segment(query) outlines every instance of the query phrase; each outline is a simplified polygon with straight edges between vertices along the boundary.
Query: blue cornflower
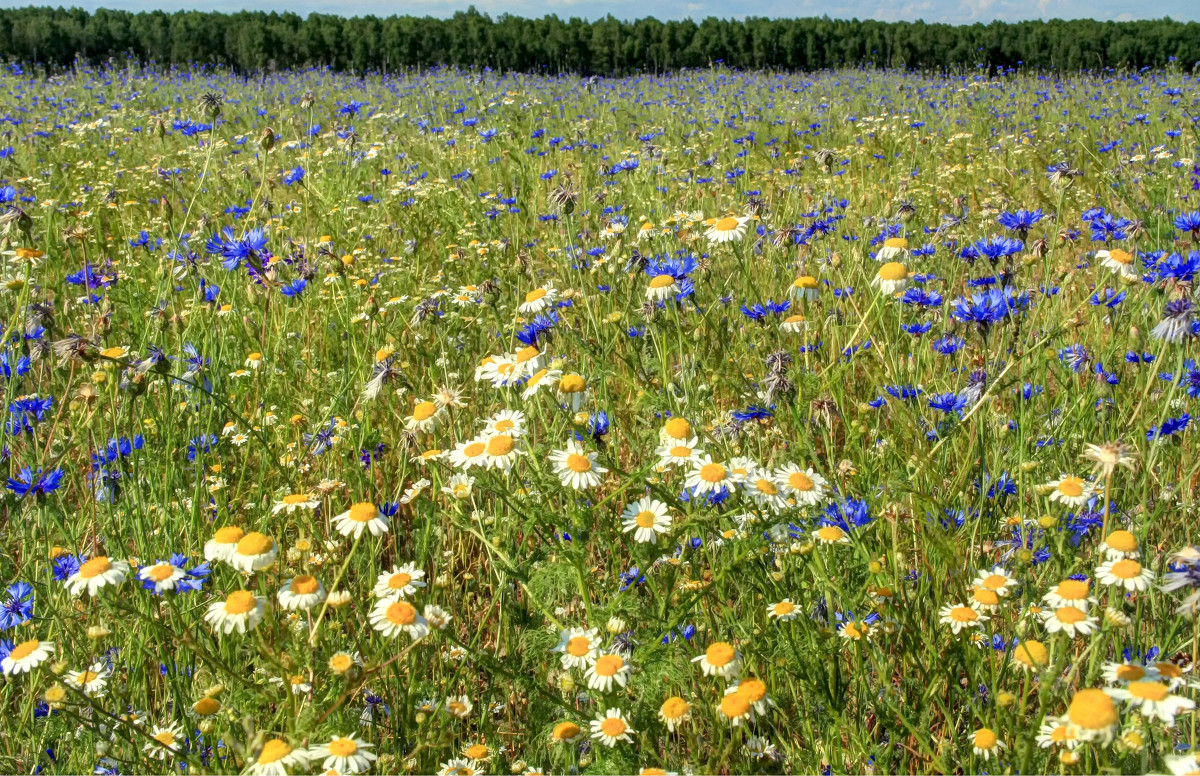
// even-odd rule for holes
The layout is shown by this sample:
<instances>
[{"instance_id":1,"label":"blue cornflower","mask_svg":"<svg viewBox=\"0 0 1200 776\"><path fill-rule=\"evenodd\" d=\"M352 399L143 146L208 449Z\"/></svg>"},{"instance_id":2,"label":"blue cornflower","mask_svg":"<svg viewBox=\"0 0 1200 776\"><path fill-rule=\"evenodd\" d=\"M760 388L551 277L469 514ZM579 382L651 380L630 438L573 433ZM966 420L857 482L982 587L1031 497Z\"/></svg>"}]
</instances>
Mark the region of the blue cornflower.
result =
<instances>
[{"instance_id":1,"label":"blue cornflower","mask_svg":"<svg viewBox=\"0 0 1200 776\"><path fill-rule=\"evenodd\" d=\"M1194 241L1200 240L1200 211L1193 211L1191 212L1182 214L1174 219L1173 223L1176 228L1181 231L1190 232L1191 236Z\"/></svg>"},{"instance_id":2,"label":"blue cornflower","mask_svg":"<svg viewBox=\"0 0 1200 776\"><path fill-rule=\"evenodd\" d=\"M931 346L934 351L944 356L952 356L965 346L965 339L948 334L931 342Z\"/></svg>"},{"instance_id":3,"label":"blue cornflower","mask_svg":"<svg viewBox=\"0 0 1200 776\"><path fill-rule=\"evenodd\" d=\"M1179 381L1180 386L1184 388L1187 394L1191 398L1200 398L1200 367L1198 367L1193 359L1188 359L1184 364L1184 369Z\"/></svg>"},{"instance_id":4,"label":"blue cornflower","mask_svg":"<svg viewBox=\"0 0 1200 776\"><path fill-rule=\"evenodd\" d=\"M944 301L940 294L933 292L928 292L921 288L915 287L908 287L899 298L900 303L911 306L923 307L927 308L940 307Z\"/></svg>"},{"instance_id":5,"label":"blue cornflower","mask_svg":"<svg viewBox=\"0 0 1200 776\"><path fill-rule=\"evenodd\" d=\"M70 577L76 573L85 561L84 556L68 554L64 554L55 558L52 562L52 576L57 581L65 581Z\"/></svg>"},{"instance_id":6,"label":"blue cornflower","mask_svg":"<svg viewBox=\"0 0 1200 776\"><path fill-rule=\"evenodd\" d=\"M909 385L890 385L884 387L887 393L894 398L904 401L914 400L924 392L922 388Z\"/></svg>"},{"instance_id":7,"label":"blue cornflower","mask_svg":"<svg viewBox=\"0 0 1200 776\"><path fill-rule=\"evenodd\" d=\"M955 299L952 305L952 314L954 318L962 322L976 325L981 331L985 331L991 326L997 324L1004 320L1009 314L1008 299L997 289L990 289L986 292L973 294L970 298L962 297Z\"/></svg>"},{"instance_id":8,"label":"blue cornflower","mask_svg":"<svg viewBox=\"0 0 1200 776\"><path fill-rule=\"evenodd\" d=\"M1091 361L1091 356L1087 349L1078 343L1059 349L1058 356L1060 361L1074 372L1079 373L1085 371L1088 367Z\"/></svg>"},{"instance_id":9,"label":"blue cornflower","mask_svg":"<svg viewBox=\"0 0 1200 776\"><path fill-rule=\"evenodd\" d=\"M57 489L66 473L61 469L54 469L47 472L40 468L35 471L26 465L20 469L16 478L7 478L7 487L20 499L28 495L46 495Z\"/></svg>"},{"instance_id":10,"label":"blue cornflower","mask_svg":"<svg viewBox=\"0 0 1200 776\"><path fill-rule=\"evenodd\" d=\"M947 414L954 412L963 412L967 406L966 398L954 393L944 393L935 395L928 400L928 406L937 411Z\"/></svg>"},{"instance_id":11,"label":"blue cornflower","mask_svg":"<svg viewBox=\"0 0 1200 776\"><path fill-rule=\"evenodd\" d=\"M289 298L296 298L303 294L308 284L307 280L303 278L299 278L281 287L281 291L282 295Z\"/></svg>"},{"instance_id":12,"label":"blue cornflower","mask_svg":"<svg viewBox=\"0 0 1200 776\"><path fill-rule=\"evenodd\" d=\"M919 337L929 332L933 326L933 321L923 323L905 324L901 324L901 329L912 336Z\"/></svg>"},{"instance_id":13,"label":"blue cornflower","mask_svg":"<svg viewBox=\"0 0 1200 776\"><path fill-rule=\"evenodd\" d=\"M1127 291L1122 291L1116 294L1109 289L1105 288L1093 294L1089 299L1088 303L1093 306L1104 306L1110 309L1114 308L1123 302L1127 296Z\"/></svg>"},{"instance_id":14,"label":"blue cornflower","mask_svg":"<svg viewBox=\"0 0 1200 776\"><path fill-rule=\"evenodd\" d=\"M830 502L819 519L820 525L832 525L838 527L849 533L853 528L865 526L872 521L868 506L865 501L847 497L842 503Z\"/></svg>"},{"instance_id":15,"label":"blue cornflower","mask_svg":"<svg viewBox=\"0 0 1200 776\"><path fill-rule=\"evenodd\" d=\"M623 592L632 586L639 586L646 583L646 578L638 566L634 566L629 569L621 573L619 578L621 583L620 592Z\"/></svg>"},{"instance_id":16,"label":"blue cornflower","mask_svg":"<svg viewBox=\"0 0 1200 776\"><path fill-rule=\"evenodd\" d=\"M14 354L11 348L6 348L0 351L0 374L7 380L11 380L15 377L19 377L23 376L29 372L32 366L31 361L27 356Z\"/></svg>"},{"instance_id":17,"label":"blue cornflower","mask_svg":"<svg viewBox=\"0 0 1200 776\"><path fill-rule=\"evenodd\" d=\"M735 411L731 412L731 417L736 421L740 423L747 423L752 421L769 419L774 416L774 405L768 408L757 405L750 405L744 410Z\"/></svg>"},{"instance_id":18,"label":"blue cornflower","mask_svg":"<svg viewBox=\"0 0 1200 776\"><path fill-rule=\"evenodd\" d=\"M1090 219L1091 237L1093 242L1107 242L1126 239L1128 229L1133 226L1133 222L1128 219L1115 217L1107 213L1103 213L1094 219Z\"/></svg>"},{"instance_id":19,"label":"blue cornflower","mask_svg":"<svg viewBox=\"0 0 1200 776\"><path fill-rule=\"evenodd\" d=\"M601 410L591 415L587 423L587 430L589 434L593 439L598 441L608 434L610 429L610 421L607 413Z\"/></svg>"},{"instance_id":20,"label":"blue cornflower","mask_svg":"<svg viewBox=\"0 0 1200 776\"><path fill-rule=\"evenodd\" d=\"M283 177L283 181L285 185L290 186L302 182L305 176L305 171L303 167L299 165L288 171Z\"/></svg>"},{"instance_id":21,"label":"blue cornflower","mask_svg":"<svg viewBox=\"0 0 1200 776\"><path fill-rule=\"evenodd\" d=\"M1189 413L1185 413L1177 418L1168 419L1159 426L1149 429L1146 433L1147 440L1152 441L1176 434L1185 430L1190 423L1190 417Z\"/></svg>"},{"instance_id":22,"label":"blue cornflower","mask_svg":"<svg viewBox=\"0 0 1200 776\"><path fill-rule=\"evenodd\" d=\"M1025 248L1022 241L1002 236L996 236L972 244L961 250L960 256L970 262L985 257L991 264L995 264L1001 259L1020 252Z\"/></svg>"},{"instance_id":23,"label":"blue cornflower","mask_svg":"<svg viewBox=\"0 0 1200 776\"><path fill-rule=\"evenodd\" d=\"M34 589L28 582L18 581L6 589L5 595L0 598L0 631L14 627L32 618L34 603Z\"/></svg>"},{"instance_id":24,"label":"blue cornflower","mask_svg":"<svg viewBox=\"0 0 1200 776\"><path fill-rule=\"evenodd\" d=\"M202 434L189 440L187 451L187 461L194 462L199 455L209 453L217 445L218 441L217 435L211 433L206 435Z\"/></svg>"},{"instance_id":25,"label":"blue cornflower","mask_svg":"<svg viewBox=\"0 0 1200 776\"><path fill-rule=\"evenodd\" d=\"M1031 228L1045 217L1041 209L1030 211L1023 208L1015 212L1004 212L997 218L998 222L1008 230L1017 232L1023 241Z\"/></svg>"}]
</instances>

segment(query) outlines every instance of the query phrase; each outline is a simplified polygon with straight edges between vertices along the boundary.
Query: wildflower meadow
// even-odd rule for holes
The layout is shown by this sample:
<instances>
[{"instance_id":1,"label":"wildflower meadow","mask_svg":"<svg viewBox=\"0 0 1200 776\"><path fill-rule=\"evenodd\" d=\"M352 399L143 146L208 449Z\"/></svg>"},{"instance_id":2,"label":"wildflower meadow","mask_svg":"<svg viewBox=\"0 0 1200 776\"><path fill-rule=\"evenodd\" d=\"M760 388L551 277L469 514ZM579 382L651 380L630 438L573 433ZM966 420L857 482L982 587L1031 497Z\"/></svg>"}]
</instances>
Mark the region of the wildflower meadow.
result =
<instances>
[{"instance_id":1,"label":"wildflower meadow","mask_svg":"<svg viewBox=\"0 0 1200 776\"><path fill-rule=\"evenodd\" d=\"M941 75L864 68L787 74L709 68L609 79L442 69L357 76L310 68L251 77L217 68L168 69L113 63L52 74L7 64L0 78L0 374L4 419L0 453L0 770L13 773L488 774L587 773L1195 773L1200 537L1196 536L1200 452L1190 414L1200 400L1200 320L1194 286L1200 267L1200 80L1185 68L1061 73L982 68Z\"/></svg>"}]
</instances>

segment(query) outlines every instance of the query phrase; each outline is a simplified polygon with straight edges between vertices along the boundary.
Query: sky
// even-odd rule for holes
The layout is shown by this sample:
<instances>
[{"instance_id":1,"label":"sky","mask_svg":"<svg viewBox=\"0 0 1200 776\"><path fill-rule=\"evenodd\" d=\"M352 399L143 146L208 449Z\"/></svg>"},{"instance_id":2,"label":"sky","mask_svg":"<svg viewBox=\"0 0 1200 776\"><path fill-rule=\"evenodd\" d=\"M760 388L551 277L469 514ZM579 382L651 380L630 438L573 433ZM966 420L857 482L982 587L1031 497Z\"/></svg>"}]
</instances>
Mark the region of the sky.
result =
<instances>
[{"instance_id":1,"label":"sky","mask_svg":"<svg viewBox=\"0 0 1200 776\"><path fill-rule=\"evenodd\" d=\"M843 0L740 0L737 4L715 0L473 0L477 9L494 17L503 13L539 17L552 12L560 17L601 18L609 14L624 20L652 16L661 20L709 17L738 18L745 16L778 17L829 16L833 18L877 19L882 21L919 20L959 24L1003 20L1094 18L1100 20L1158 19L1167 16L1180 21L1200 21L1200 0L863 0L854 3ZM86 0L60 0L59 4L92 10L101 7L131 11L192 9L226 11L251 10L290 11L303 15L315 12L348 15L387 15L402 14L443 17L468 7L470 0L269 0L125 0L121 2ZM0 7L19 7L37 3L25 1L0 0Z\"/></svg>"}]
</instances>

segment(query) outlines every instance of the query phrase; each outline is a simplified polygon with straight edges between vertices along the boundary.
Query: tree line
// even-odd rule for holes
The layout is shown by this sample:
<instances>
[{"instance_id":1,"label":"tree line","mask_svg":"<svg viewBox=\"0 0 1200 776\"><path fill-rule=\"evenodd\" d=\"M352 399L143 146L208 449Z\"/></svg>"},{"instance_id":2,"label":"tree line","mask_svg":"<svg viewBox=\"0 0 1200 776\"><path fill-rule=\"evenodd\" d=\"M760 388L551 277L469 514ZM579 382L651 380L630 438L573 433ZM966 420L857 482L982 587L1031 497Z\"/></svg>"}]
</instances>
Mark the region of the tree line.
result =
<instances>
[{"instance_id":1,"label":"tree line","mask_svg":"<svg viewBox=\"0 0 1200 776\"><path fill-rule=\"evenodd\" d=\"M1158 67L1175 61L1188 70L1200 62L1200 24L1169 20L1115 22L1064 20L958 25L819 18L676 21L559 18L551 15L535 20L506 15L493 18L472 8L446 19L406 16L345 18L338 15L278 13L138 12L30 7L0 10L0 56L61 69L81 60L95 65L122 58L160 65L218 64L245 72L318 66L359 72L404 70L442 65L512 71L611 75L635 72L656 72L721 63L732 68L798 70L867 65L941 70L982 65L997 68L1029 67L1062 70Z\"/></svg>"}]
</instances>

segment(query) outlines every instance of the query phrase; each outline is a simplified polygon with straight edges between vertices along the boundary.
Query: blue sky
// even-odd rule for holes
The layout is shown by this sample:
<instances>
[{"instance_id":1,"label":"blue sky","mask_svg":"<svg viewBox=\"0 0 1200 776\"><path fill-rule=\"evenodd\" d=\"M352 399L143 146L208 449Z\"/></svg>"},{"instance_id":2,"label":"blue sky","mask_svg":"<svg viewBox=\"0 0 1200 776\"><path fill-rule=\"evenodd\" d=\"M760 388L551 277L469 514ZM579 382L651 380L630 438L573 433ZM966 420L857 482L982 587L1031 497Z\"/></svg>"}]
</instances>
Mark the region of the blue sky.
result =
<instances>
[{"instance_id":1,"label":"blue sky","mask_svg":"<svg viewBox=\"0 0 1200 776\"><path fill-rule=\"evenodd\" d=\"M563 17L598 18L610 13L623 20L651 16L661 19L756 16L777 17L825 16L889 21L922 19L929 22L968 23L1000 20L1094 18L1100 20L1118 20L1171 17L1178 20L1200 21L1200 0L974 0L865 0L856 3L839 0L744 0L732 3L709 0L510 0L474 0L475 7L494 16L505 12L523 16L541 16L551 12ZM373 14L383 16L397 14L448 16L470 4L459 0L408 0L398 3L393 0L213 0L126 0L122 2L94 2L90 0L67 0L62 4L90 9L105 7L132 11L160 9L169 10L189 9L231 11L242 10L291 11L304 15L314 12L354 15ZM0 0L0 7L26 6L31 3Z\"/></svg>"}]
</instances>

